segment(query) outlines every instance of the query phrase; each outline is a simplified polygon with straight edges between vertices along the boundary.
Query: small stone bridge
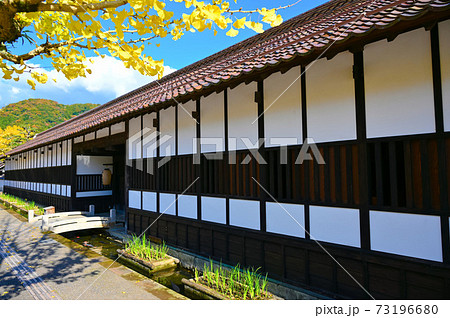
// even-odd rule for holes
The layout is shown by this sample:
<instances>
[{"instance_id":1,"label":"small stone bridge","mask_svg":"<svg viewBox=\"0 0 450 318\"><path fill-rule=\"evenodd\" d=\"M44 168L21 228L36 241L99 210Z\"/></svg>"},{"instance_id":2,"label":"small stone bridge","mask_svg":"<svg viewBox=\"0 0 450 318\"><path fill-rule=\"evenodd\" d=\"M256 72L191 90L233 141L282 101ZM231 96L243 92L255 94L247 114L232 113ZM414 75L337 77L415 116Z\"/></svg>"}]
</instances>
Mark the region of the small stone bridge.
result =
<instances>
[{"instance_id":1,"label":"small stone bridge","mask_svg":"<svg viewBox=\"0 0 450 318\"><path fill-rule=\"evenodd\" d=\"M41 231L50 231L58 234L66 232L81 230L100 228L107 228L116 223L116 211L113 209L110 210L110 216L95 216L92 208L90 212L78 211L54 213L39 216L35 216L33 211L28 211L28 223L40 223Z\"/></svg>"}]
</instances>

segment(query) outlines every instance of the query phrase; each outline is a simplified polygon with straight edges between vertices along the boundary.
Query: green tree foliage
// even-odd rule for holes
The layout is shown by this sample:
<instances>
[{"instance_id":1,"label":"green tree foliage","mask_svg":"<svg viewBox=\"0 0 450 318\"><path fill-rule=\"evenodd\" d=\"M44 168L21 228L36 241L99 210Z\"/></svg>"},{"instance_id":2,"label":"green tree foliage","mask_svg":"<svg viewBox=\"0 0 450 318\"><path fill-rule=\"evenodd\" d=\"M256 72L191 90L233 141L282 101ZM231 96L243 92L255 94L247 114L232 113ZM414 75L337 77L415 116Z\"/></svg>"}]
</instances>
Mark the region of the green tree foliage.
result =
<instances>
[{"instance_id":1,"label":"green tree foliage","mask_svg":"<svg viewBox=\"0 0 450 318\"><path fill-rule=\"evenodd\" d=\"M83 104L63 105L51 100L41 99L29 99L16 103L10 104L0 109L0 156L2 156L10 150L31 139L35 135L97 106L97 104Z\"/></svg>"},{"instance_id":2,"label":"green tree foliage","mask_svg":"<svg viewBox=\"0 0 450 318\"><path fill-rule=\"evenodd\" d=\"M41 99L30 99L7 105L0 110L0 128L4 129L9 126L16 125L35 133L39 133L80 114L99 105L96 104L83 104L63 105L51 100Z\"/></svg>"}]
</instances>

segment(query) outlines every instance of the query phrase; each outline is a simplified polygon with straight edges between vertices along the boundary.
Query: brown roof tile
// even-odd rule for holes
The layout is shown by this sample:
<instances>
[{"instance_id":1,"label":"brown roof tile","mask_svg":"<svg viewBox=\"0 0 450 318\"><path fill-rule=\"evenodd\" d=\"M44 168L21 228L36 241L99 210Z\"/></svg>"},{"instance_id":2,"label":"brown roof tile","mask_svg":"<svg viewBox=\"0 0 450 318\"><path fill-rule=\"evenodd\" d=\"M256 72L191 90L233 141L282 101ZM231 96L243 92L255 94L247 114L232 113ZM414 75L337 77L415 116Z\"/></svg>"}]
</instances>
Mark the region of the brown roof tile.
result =
<instances>
[{"instance_id":1,"label":"brown roof tile","mask_svg":"<svg viewBox=\"0 0 450 318\"><path fill-rule=\"evenodd\" d=\"M449 0L332 0L318 7L286 21L279 26L272 28L197 62L137 89L39 134L32 140L12 150L7 154L13 154L36 147L40 145L68 137L143 108L151 107L173 97L179 97L228 80L250 73L298 56L306 55L317 49L321 50L337 41L342 42L354 36L360 37L378 28L385 29L402 20L411 20L436 11L448 11L450 7Z\"/></svg>"}]
</instances>

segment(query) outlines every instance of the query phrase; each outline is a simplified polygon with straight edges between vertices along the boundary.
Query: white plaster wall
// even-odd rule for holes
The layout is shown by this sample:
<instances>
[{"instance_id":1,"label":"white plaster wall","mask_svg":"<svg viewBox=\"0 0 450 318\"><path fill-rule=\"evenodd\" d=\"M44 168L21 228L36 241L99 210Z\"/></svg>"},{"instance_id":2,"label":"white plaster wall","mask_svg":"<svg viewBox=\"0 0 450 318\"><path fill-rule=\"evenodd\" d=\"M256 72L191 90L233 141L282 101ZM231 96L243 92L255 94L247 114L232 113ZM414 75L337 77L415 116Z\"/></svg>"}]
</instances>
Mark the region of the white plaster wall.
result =
<instances>
[{"instance_id":1,"label":"white plaster wall","mask_svg":"<svg viewBox=\"0 0 450 318\"><path fill-rule=\"evenodd\" d=\"M175 107L171 107L160 111L160 128L161 136L160 141L161 139L160 148L160 156L164 157L165 156L171 156L175 155L176 150L176 146L175 133L176 135L175 126Z\"/></svg>"},{"instance_id":2,"label":"white plaster wall","mask_svg":"<svg viewBox=\"0 0 450 318\"><path fill-rule=\"evenodd\" d=\"M111 125L111 135L125 132L125 122L119 122L119 123Z\"/></svg>"},{"instance_id":3,"label":"white plaster wall","mask_svg":"<svg viewBox=\"0 0 450 318\"><path fill-rule=\"evenodd\" d=\"M372 250L419 258L436 261L442 261L442 252L441 231L440 218L436 216L389 212L370 211L370 230L371 246Z\"/></svg>"},{"instance_id":4,"label":"white plaster wall","mask_svg":"<svg viewBox=\"0 0 450 318\"><path fill-rule=\"evenodd\" d=\"M194 219L197 219L197 196L187 195L179 195L178 200L178 216L183 217Z\"/></svg>"},{"instance_id":5,"label":"white plaster wall","mask_svg":"<svg viewBox=\"0 0 450 318\"><path fill-rule=\"evenodd\" d=\"M174 194L165 193L161 193L159 194L160 198L160 211L158 212L170 215L176 215L176 195Z\"/></svg>"},{"instance_id":6,"label":"white plaster wall","mask_svg":"<svg viewBox=\"0 0 450 318\"><path fill-rule=\"evenodd\" d=\"M310 206L310 229L311 239L338 244L346 245L356 247L360 247L360 231L359 210L353 209L340 208L316 206Z\"/></svg>"},{"instance_id":7,"label":"white plaster wall","mask_svg":"<svg viewBox=\"0 0 450 318\"><path fill-rule=\"evenodd\" d=\"M230 199L229 203L230 211L230 225L246 228L257 230L261 229L260 228L260 201L244 200Z\"/></svg>"},{"instance_id":8,"label":"white plaster wall","mask_svg":"<svg viewBox=\"0 0 450 318\"><path fill-rule=\"evenodd\" d=\"M62 163L62 143L60 142L56 144L56 164L57 166L61 166L62 165L61 161Z\"/></svg>"},{"instance_id":9,"label":"white plaster wall","mask_svg":"<svg viewBox=\"0 0 450 318\"><path fill-rule=\"evenodd\" d=\"M56 148L60 147L56 144L53 144L52 147L51 153L52 157L52 161L51 165L54 166L58 165L57 164L57 155L58 149Z\"/></svg>"},{"instance_id":10,"label":"white plaster wall","mask_svg":"<svg viewBox=\"0 0 450 318\"><path fill-rule=\"evenodd\" d=\"M62 143L62 160L61 164L64 166L67 165L67 159L68 153L67 144L67 140L64 140Z\"/></svg>"},{"instance_id":11,"label":"white plaster wall","mask_svg":"<svg viewBox=\"0 0 450 318\"><path fill-rule=\"evenodd\" d=\"M157 212L157 193L155 192L151 192L143 191L142 194L143 200L142 205L142 209L147 211L156 212Z\"/></svg>"},{"instance_id":12,"label":"white plaster wall","mask_svg":"<svg viewBox=\"0 0 450 318\"><path fill-rule=\"evenodd\" d=\"M422 28L399 35L394 41L390 42L383 40L367 45L364 51L364 62L367 132L367 137L378 137L428 133L435 132L434 104L432 80L430 33Z\"/></svg>"},{"instance_id":13,"label":"white plaster wall","mask_svg":"<svg viewBox=\"0 0 450 318\"><path fill-rule=\"evenodd\" d=\"M113 156L93 156L77 155L77 169L76 171L77 175L101 174L105 168L110 169L113 173L113 166L109 165L103 165L106 164L113 164Z\"/></svg>"},{"instance_id":14,"label":"white plaster wall","mask_svg":"<svg viewBox=\"0 0 450 318\"><path fill-rule=\"evenodd\" d=\"M178 154L181 155L187 154L191 154L196 152L196 148L193 148L193 143L196 137L196 129L197 121L192 116L192 112L196 110L196 101L190 101L186 103L179 105L178 114Z\"/></svg>"},{"instance_id":15,"label":"white plaster wall","mask_svg":"<svg viewBox=\"0 0 450 318\"><path fill-rule=\"evenodd\" d=\"M67 147L68 150L67 165L71 165L72 163L72 139L69 139L68 142L68 147L67 145L68 149Z\"/></svg>"},{"instance_id":16,"label":"white plaster wall","mask_svg":"<svg viewBox=\"0 0 450 318\"><path fill-rule=\"evenodd\" d=\"M91 133L86 134L84 140L87 141L94 140L95 138L95 132L91 132Z\"/></svg>"},{"instance_id":17,"label":"white plaster wall","mask_svg":"<svg viewBox=\"0 0 450 318\"><path fill-rule=\"evenodd\" d=\"M142 143L141 140L141 116L139 116L129 120L129 138L127 142L127 145L128 159L137 159L141 158Z\"/></svg>"},{"instance_id":18,"label":"white plaster wall","mask_svg":"<svg viewBox=\"0 0 450 318\"><path fill-rule=\"evenodd\" d=\"M283 203L267 202L266 205L266 228L267 232L269 232L286 235L303 238L305 237L304 205Z\"/></svg>"},{"instance_id":19,"label":"white plaster wall","mask_svg":"<svg viewBox=\"0 0 450 318\"><path fill-rule=\"evenodd\" d=\"M224 224L226 223L226 199L222 198L212 197L201 197L201 219L207 221Z\"/></svg>"},{"instance_id":20,"label":"white plaster wall","mask_svg":"<svg viewBox=\"0 0 450 318\"><path fill-rule=\"evenodd\" d=\"M264 124L266 143L266 147L279 146L277 141L270 141L270 138L295 138L294 141L286 141L286 144L302 144L302 125L301 102L301 87L300 76L301 72L300 67L295 67L283 74L279 72L273 74L264 80Z\"/></svg>"},{"instance_id":21,"label":"white plaster wall","mask_svg":"<svg viewBox=\"0 0 450 318\"><path fill-rule=\"evenodd\" d=\"M97 130L96 135L96 137L97 139L109 136L109 127L107 127Z\"/></svg>"},{"instance_id":22,"label":"white plaster wall","mask_svg":"<svg viewBox=\"0 0 450 318\"><path fill-rule=\"evenodd\" d=\"M306 75L307 121L308 137L313 138L315 142L323 142L356 139L356 122L355 105L354 84L352 71L353 61L353 55L349 52L344 52L339 54L330 60L323 58L316 61L307 68Z\"/></svg>"},{"instance_id":23,"label":"white plaster wall","mask_svg":"<svg viewBox=\"0 0 450 318\"><path fill-rule=\"evenodd\" d=\"M74 143L79 143L83 142L83 136L79 136L79 137L74 138Z\"/></svg>"},{"instance_id":24,"label":"white plaster wall","mask_svg":"<svg viewBox=\"0 0 450 318\"><path fill-rule=\"evenodd\" d=\"M130 208L141 209L141 191L128 190L128 205Z\"/></svg>"},{"instance_id":25,"label":"white plaster wall","mask_svg":"<svg viewBox=\"0 0 450 318\"><path fill-rule=\"evenodd\" d=\"M202 98L200 102L200 122L201 138L213 138L217 140L217 145L211 140L202 142L201 149L201 153L210 152L220 152L225 150L224 111L224 95L222 91L221 93L213 93L205 98ZM208 144L213 143L215 144Z\"/></svg>"},{"instance_id":26,"label":"white plaster wall","mask_svg":"<svg viewBox=\"0 0 450 318\"><path fill-rule=\"evenodd\" d=\"M44 151L43 158L43 167L48 167L48 147L43 147Z\"/></svg>"},{"instance_id":27,"label":"white plaster wall","mask_svg":"<svg viewBox=\"0 0 450 318\"><path fill-rule=\"evenodd\" d=\"M244 149L248 148L240 138L248 138L253 145L257 143L258 139L258 123L257 119L258 113L257 104L254 100L255 94L257 90L257 82L252 82L247 85L244 82L233 89L228 90L228 135L229 139L236 139L236 143L230 140L229 145L229 151Z\"/></svg>"},{"instance_id":28,"label":"white plaster wall","mask_svg":"<svg viewBox=\"0 0 450 318\"><path fill-rule=\"evenodd\" d=\"M152 158L157 156L157 151L156 142L157 138L156 129L153 125L153 121L157 116L156 112L148 114L143 116L143 157L146 158Z\"/></svg>"},{"instance_id":29,"label":"white plaster wall","mask_svg":"<svg viewBox=\"0 0 450 318\"><path fill-rule=\"evenodd\" d=\"M438 23L439 34L440 56L441 70L441 74L443 102L444 124L444 131L450 131L450 35L450 20L449 20Z\"/></svg>"}]
</instances>

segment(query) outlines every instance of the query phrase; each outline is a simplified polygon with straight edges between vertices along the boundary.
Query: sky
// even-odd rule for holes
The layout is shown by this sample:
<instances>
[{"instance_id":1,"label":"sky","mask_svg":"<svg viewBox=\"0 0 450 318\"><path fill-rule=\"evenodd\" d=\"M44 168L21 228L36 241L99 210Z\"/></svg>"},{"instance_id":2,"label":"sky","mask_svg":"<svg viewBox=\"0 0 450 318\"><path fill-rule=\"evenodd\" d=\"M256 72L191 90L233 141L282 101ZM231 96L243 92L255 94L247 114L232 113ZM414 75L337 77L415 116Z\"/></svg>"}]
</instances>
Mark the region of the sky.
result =
<instances>
[{"instance_id":1,"label":"sky","mask_svg":"<svg viewBox=\"0 0 450 318\"><path fill-rule=\"evenodd\" d=\"M0 79L0 108L8 104L31 98L38 98L51 99L63 104L86 103L95 103L102 104L157 79L149 76L143 76L138 72L124 67L120 60L106 55L105 59L95 56L93 65L89 65L93 73L85 78L78 78L69 82L61 73L56 72L45 60L38 59L30 61L35 65L44 67L50 78L54 78L58 81L49 80L45 85L38 84L35 91L31 89L24 79L18 82ZM225 36L226 30L219 30L215 37L212 31L207 30L203 32L187 33L177 41L173 41L170 36L159 40L160 47L151 46L143 52L157 60L164 59L165 75L202 59L256 34L253 30L241 30L236 37ZM284 21L328 1L329 0L302 0L293 6L279 11ZM267 8L274 8L294 3L298 0L238 0L238 5L244 9ZM167 10L170 10L172 4L168 3ZM180 10L178 5L174 10ZM265 30L269 27L266 23Z\"/></svg>"}]
</instances>

